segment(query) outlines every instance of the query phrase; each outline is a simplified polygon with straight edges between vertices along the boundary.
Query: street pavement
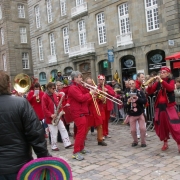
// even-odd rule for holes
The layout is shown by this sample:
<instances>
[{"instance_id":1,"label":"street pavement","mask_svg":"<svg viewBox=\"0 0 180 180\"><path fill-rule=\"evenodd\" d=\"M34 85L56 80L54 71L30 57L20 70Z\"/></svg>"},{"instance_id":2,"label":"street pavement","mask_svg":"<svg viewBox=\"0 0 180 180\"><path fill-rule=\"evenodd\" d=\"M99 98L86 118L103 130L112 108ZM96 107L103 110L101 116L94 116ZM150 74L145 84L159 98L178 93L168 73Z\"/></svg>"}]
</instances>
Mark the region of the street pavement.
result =
<instances>
[{"instance_id":1,"label":"street pavement","mask_svg":"<svg viewBox=\"0 0 180 180\"><path fill-rule=\"evenodd\" d=\"M147 147L144 148L140 147L140 141L138 147L131 147L132 139L130 132L129 126L120 124L115 124L109 123L109 130L112 137L105 140L108 146L97 146L96 136L92 136L90 132L87 137L86 144L86 149L91 150L91 154L84 155L84 161L79 161L72 159L72 155L73 149L65 149L62 143L58 143L58 147L60 148L60 152L52 152L49 144L48 148L51 154L56 157L60 157L66 160L72 168L73 178L75 180L116 180L120 179L127 180L180 180L180 155L178 152L177 146L174 140L172 138L169 142L169 149L163 153L161 150L162 144L159 140L154 131L148 131L148 135L151 137L147 137ZM71 123L71 132L73 132L72 128L73 126ZM71 136L72 144L74 139Z\"/></svg>"}]
</instances>

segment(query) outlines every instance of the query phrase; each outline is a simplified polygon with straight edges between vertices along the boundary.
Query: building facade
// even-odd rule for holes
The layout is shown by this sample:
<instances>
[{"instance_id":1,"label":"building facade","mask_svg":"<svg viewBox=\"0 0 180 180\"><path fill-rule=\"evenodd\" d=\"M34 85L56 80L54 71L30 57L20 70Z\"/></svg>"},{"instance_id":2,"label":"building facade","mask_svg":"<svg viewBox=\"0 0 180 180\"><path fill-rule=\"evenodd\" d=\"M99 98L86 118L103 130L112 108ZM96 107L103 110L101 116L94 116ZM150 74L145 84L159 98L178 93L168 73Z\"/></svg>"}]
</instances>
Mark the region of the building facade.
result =
<instances>
[{"instance_id":1,"label":"building facade","mask_svg":"<svg viewBox=\"0 0 180 180\"><path fill-rule=\"evenodd\" d=\"M159 71L160 67L166 65L171 65L164 60L166 56L178 51L180 46L180 23L179 19L180 11L180 2L176 0L116 0L31 0L28 3L30 23L30 27L32 51L32 57L34 64L34 73L35 77L39 78L41 84L47 83L50 77L54 77L59 70L64 75L69 75L74 70L80 70L84 75L84 77L91 76L96 81L97 74L104 74L108 81L112 79L114 73L117 71L121 79L134 78L139 71L149 75L153 71ZM108 61L108 55L113 55L114 58Z\"/></svg>"},{"instance_id":2,"label":"building facade","mask_svg":"<svg viewBox=\"0 0 180 180\"><path fill-rule=\"evenodd\" d=\"M0 0L0 69L5 71L10 75L12 83L13 81L15 76L20 73L24 73L30 76L33 76L33 69L31 53L30 33L29 30L29 18L28 11L27 0Z\"/></svg>"}]
</instances>

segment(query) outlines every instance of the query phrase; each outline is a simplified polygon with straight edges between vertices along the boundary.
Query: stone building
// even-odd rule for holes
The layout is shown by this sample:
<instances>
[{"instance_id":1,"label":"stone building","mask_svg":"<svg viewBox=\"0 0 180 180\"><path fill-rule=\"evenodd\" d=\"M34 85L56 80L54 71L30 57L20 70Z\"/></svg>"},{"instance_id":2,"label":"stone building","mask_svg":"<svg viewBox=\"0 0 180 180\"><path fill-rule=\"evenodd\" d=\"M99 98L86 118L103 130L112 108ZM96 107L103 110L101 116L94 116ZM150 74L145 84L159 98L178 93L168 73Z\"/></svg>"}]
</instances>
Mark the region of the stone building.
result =
<instances>
[{"instance_id":1,"label":"stone building","mask_svg":"<svg viewBox=\"0 0 180 180\"><path fill-rule=\"evenodd\" d=\"M15 76L20 73L24 73L30 76L33 76L33 70L31 54L30 32L29 31L29 18L28 11L27 0L0 0L0 69L6 71L11 77L11 81L13 81Z\"/></svg>"},{"instance_id":2,"label":"stone building","mask_svg":"<svg viewBox=\"0 0 180 180\"><path fill-rule=\"evenodd\" d=\"M95 81L98 74L104 74L108 80L111 80L116 70L122 80L131 77L135 78L137 72L143 72L148 75L153 71L159 71L160 67L166 65L170 65L168 61L164 61L166 56L178 51L180 46L180 22L179 18L180 12L180 1L176 0L88 0L29 0L28 2L30 23L31 41L34 66L34 74L40 80L41 84L49 82L50 76L54 77L59 70L64 75L69 75L72 70L80 70L85 76L92 76Z\"/></svg>"}]
</instances>

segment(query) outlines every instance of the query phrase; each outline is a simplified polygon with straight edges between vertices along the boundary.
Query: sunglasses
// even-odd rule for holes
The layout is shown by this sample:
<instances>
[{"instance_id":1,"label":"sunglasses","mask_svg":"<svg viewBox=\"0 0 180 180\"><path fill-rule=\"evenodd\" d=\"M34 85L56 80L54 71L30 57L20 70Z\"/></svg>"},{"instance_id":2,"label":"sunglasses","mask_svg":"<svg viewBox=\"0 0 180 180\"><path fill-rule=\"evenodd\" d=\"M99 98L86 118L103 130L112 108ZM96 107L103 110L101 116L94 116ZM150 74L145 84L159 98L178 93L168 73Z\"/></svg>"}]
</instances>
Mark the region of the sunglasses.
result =
<instances>
[{"instance_id":1,"label":"sunglasses","mask_svg":"<svg viewBox=\"0 0 180 180\"><path fill-rule=\"evenodd\" d=\"M57 88L50 88L54 90Z\"/></svg>"}]
</instances>

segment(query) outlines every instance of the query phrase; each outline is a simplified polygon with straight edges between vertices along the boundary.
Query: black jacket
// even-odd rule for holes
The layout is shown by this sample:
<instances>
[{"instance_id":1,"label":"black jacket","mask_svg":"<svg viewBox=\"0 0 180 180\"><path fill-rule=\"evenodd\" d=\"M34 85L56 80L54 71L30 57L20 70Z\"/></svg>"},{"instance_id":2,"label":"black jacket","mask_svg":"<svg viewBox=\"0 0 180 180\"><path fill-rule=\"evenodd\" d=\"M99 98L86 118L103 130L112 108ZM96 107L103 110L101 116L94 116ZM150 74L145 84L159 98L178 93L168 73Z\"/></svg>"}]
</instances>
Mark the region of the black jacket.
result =
<instances>
[{"instance_id":1,"label":"black jacket","mask_svg":"<svg viewBox=\"0 0 180 180\"><path fill-rule=\"evenodd\" d=\"M132 110L130 109L134 109L130 106L132 105L134 105L130 103L129 106L126 102L125 106L127 109L127 114L131 116L138 116L142 114L143 112L144 114L144 106L147 102L147 100L144 93L145 92L135 89L133 91L134 94L135 92L138 97L137 101L135 102L137 105L137 111L135 112ZM127 99L125 101L127 102L127 100L129 97L129 96L124 97Z\"/></svg>"},{"instance_id":2,"label":"black jacket","mask_svg":"<svg viewBox=\"0 0 180 180\"><path fill-rule=\"evenodd\" d=\"M29 103L25 98L8 95L0 95L0 174L8 174L17 173L23 165L32 160L32 156L31 147L32 147L37 157L43 157L50 156L47 149L47 145L46 141L44 137L44 132L42 126L39 121L33 109Z\"/></svg>"}]
</instances>

